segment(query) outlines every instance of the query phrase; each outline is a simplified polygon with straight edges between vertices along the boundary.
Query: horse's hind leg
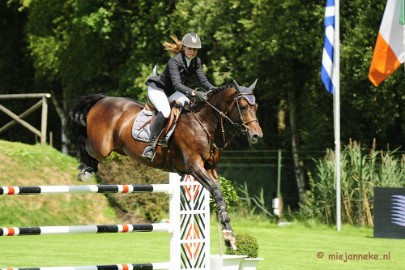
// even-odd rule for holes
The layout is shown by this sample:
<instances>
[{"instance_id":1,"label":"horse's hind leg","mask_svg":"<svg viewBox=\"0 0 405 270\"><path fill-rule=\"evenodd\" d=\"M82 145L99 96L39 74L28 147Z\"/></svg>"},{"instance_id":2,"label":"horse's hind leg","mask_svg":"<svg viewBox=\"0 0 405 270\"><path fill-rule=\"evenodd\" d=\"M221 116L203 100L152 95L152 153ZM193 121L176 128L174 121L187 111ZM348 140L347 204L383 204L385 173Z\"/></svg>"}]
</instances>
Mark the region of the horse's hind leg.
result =
<instances>
[{"instance_id":1,"label":"horse's hind leg","mask_svg":"<svg viewBox=\"0 0 405 270\"><path fill-rule=\"evenodd\" d=\"M84 182L88 181L92 174L97 172L98 170L98 165L99 161L91 156L88 152L86 145L87 145L87 140L83 138L81 138L80 143L80 149L78 153L78 159L80 163L79 167L80 171L80 172L77 176L77 180Z\"/></svg>"}]
</instances>

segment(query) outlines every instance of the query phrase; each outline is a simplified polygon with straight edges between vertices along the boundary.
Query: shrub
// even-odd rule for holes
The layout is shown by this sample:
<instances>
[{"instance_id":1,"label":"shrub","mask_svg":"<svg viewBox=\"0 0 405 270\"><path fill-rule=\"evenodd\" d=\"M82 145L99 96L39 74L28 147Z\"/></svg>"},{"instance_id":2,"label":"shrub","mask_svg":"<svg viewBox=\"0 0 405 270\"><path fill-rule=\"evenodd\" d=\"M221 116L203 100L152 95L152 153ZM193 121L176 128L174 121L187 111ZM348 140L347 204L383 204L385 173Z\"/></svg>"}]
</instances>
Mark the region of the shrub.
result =
<instances>
[{"instance_id":1,"label":"shrub","mask_svg":"<svg viewBox=\"0 0 405 270\"><path fill-rule=\"evenodd\" d=\"M133 194L106 194L110 203L115 209L117 214L122 221L126 223L153 222L158 222L163 219L168 217L169 209L169 200L167 194L157 193L135 193ZM97 182L104 184L157 184L168 183L168 173L160 170L149 167L131 159L126 156L122 156L113 152L108 158L100 162L99 166L99 170L97 174Z\"/></svg>"},{"instance_id":2,"label":"shrub","mask_svg":"<svg viewBox=\"0 0 405 270\"><path fill-rule=\"evenodd\" d=\"M236 191L232 182L224 177L220 176L219 178L220 188L226 203L228 212L233 212L234 209L237 202L239 202L239 197ZM217 213L218 211L218 207L211 195L210 202L210 207L213 212Z\"/></svg>"},{"instance_id":3,"label":"shrub","mask_svg":"<svg viewBox=\"0 0 405 270\"><path fill-rule=\"evenodd\" d=\"M258 243L256 238L249 234L245 233L240 233L242 234L235 234L237 250L233 250L232 248L227 248L226 253L226 254L231 255L246 255L250 258L257 258L258 256Z\"/></svg>"},{"instance_id":4,"label":"shrub","mask_svg":"<svg viewBox=\"0 0 405 270\"><path fill-rule=\"evenodd\" d=\"M373 213L372 208L374 197L374 187L405 187L405 155L397 156L395 151L376 151L373 147L368 154L363 154L360 144L355 142L351 142L341 153L341 191L342 213L342 222L353 224L357 223L363 225L373 226ZM309 189L306 193L305 203L300 206L300 215L306 219L315 219L327 224L333 224L336 219L336 190L334 185L335 157L333 150L329 150L324 158L316 161L316 174L309 174Z\"/></svg>"}]
</instances>

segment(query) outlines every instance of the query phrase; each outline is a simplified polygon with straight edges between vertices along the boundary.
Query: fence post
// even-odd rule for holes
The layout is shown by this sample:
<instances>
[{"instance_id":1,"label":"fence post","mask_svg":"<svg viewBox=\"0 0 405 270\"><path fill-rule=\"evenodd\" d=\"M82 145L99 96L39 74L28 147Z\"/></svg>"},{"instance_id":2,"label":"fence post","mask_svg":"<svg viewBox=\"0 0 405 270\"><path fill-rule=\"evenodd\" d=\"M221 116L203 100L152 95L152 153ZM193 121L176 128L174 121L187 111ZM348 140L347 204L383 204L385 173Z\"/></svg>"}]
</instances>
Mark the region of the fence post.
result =
<instances>
[{"instance_id":1,"label":"fence post","mask_svg":"<svg viewBox=\"0 0 405 270\"><path fill-rule=\"evenodd\" d=\"M41 100L19 115L16 114L4 106L0 104L0 110L6 114L14 120L9 122L0 128L0 133L4 132L9 128L18 123L20 124L39 137L41 141L41 145L45 145L46 143L47 116L48 112L48 106L46 98L50 98L52 96L48 93L29 93L25 94L6 94L0 95L0 100L7 99L15 99L36 98L40 98ZM26 117L36 110L42 104L41 125L41 130L36 129L36 128L27 122L22 119Z\"/></svg>"},{"instance_id":2,"label":"fence post","mask_svg":"<svg viewBox=\"0 0 405 270\"><path fill-rule=\"evenodd\" d=\"M170 185L174 187L170 199L170 223L176 225L173 228L170 253L171 266L171 270L189 269L196 270L210 270L210 211L209 204L210 194L205 188L190 175L186 175L180 176L175 173L169 173Z\"/></svg>"},{"instance_id":3,"label":"fence post","mask_svg":"<svg viewBox=\"0 0 405 270\"><path fill-rule=\"evenodd\" d=\"M45 96L43 96L42 99L42 105L41 122L41 145L45 145L46 143L46 138L47 124L48 106L47 101Z\"/></svg>"},{"instance_id":4,"label":"fence post","mask_svg":"<svg viewBox=\"0 0 405 270\"><path fill-rule=\"evenodd\" d=\"M363 183L362 172L363 168L362 163L362 152L360 147L359 152L360 159L360 163L359 170L360 168L359 177L359 200L358 219L358 226L361 227L362 225L362 220L363 202Z\"/></svg>"},{"instance_id":5,"label":"fence post","mask_svg":"<svg viewBox=\"0 0 405 270\"><path fill-rule=\"evenodd\" d=\"M173 173L169 173L169 183L171 187L170 200L170 220L172 235L171 233L170 248L170 254L171 270L179 270L181 262L179 240L181 236L180 233L180 225L179 227L180 221L180 175Z\"/></svg>"}]
</instances>

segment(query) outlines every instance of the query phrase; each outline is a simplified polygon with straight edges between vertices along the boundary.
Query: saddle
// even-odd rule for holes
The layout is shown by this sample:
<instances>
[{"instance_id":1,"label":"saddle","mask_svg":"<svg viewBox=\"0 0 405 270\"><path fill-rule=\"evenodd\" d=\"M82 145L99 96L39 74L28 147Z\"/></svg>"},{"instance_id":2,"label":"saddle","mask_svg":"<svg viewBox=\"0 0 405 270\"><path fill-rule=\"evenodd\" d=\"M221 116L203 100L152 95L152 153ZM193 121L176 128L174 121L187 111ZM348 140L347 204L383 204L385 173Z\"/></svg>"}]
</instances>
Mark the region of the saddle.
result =
<instances>
[{"instance_id":1,"label":"saddle","mask_svg":"<svg viewBox=\"0 0 405 270\"><path fill-rule=\"evenodd\" d=\"M153 124L158 112L149 99L144 106L143 110L139 113L134 122L132 129L132 135L134 139L139 141L148 142L150 137L150 128ZM159 136L158 144L164 147L166 147L169 140L174 130L182 110L182 107L177 104L173 103L169 105L171 105L171 112L165 127Z\"/></svg>"}]
</instances>

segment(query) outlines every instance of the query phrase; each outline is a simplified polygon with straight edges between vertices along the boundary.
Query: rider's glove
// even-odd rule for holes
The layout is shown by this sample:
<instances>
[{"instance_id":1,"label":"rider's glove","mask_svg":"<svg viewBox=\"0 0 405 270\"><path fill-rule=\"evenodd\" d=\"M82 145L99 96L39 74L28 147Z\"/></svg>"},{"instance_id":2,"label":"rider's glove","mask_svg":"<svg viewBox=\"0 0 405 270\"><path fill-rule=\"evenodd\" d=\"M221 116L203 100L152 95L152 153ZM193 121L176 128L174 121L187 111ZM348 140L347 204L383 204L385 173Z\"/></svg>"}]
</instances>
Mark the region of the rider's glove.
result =
<instances>
[{"instance_id":1,"label":"rider's glove","mask_svg":"<svg viewBox=\"0 0 405 270\"><path fill-rule=\"evenodd\" d=\"M207 100L207 93L203 91L199 91L195 90L193 93L194 93L194 95L198 100L203 101Z\"/></svg>"}]
</instances>

